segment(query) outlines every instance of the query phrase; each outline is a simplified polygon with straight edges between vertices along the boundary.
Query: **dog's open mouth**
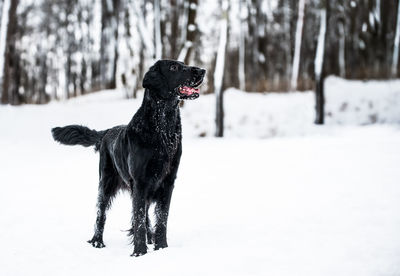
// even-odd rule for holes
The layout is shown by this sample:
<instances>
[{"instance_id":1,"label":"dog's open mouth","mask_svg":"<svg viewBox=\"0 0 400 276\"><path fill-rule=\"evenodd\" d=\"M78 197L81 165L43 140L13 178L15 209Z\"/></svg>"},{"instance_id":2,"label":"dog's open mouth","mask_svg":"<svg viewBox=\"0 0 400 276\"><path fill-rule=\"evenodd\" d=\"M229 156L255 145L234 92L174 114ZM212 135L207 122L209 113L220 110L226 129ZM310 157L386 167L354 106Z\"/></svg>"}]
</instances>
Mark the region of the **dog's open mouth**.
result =
<instances>
[{"instance_id":1,"label":"dog's open mouth","mask_svg":"<svg viewBox=\"0 0 400 276\"><path fill-rule=\"evenodd\" d=\"M180 99L187 99L192 100L198 98L199 96L200 87L203 81L203 78L200 79L200 80L195 83L191 83L187 85L183 85L178 87L177 90Z\"/></svg>"},{"instance_id":2,"label":"dog's open mouth","mask_svg":"<svg viewBox=\"0 0 400 276\"><path fill-rule=\"evenodd\" d=\"M179 88L179 95L180 99L195 99L199 97L199 91L200 89L187 86L182 86L180 87Z\"/></svg>"}]
</instances>

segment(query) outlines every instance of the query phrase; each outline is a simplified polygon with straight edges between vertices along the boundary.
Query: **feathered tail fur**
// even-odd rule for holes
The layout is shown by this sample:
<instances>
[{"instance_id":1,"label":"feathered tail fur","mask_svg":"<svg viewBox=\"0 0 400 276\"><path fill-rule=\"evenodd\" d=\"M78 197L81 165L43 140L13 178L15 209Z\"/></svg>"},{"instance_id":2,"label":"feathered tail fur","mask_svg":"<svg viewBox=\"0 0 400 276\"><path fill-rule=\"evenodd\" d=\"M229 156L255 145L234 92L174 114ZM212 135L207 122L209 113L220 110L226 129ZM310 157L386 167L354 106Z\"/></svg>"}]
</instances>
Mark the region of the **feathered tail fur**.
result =
<instances>
[{"instance_id":1,"label":"feathered tail fur","mask_svg":"<svg viewBox=\"0 0 400 276\"><path fill-rule=\"evenodd\" d=\"M54 140L62 144L69 145L81 145L87 147L91 146L95 146L95 150L98 150L101 140L106 132L107 131L99 131L93 130L83 126L77 125L70 125L63 127L56 127L51 130Z\"/></svg>"}]
</instances>

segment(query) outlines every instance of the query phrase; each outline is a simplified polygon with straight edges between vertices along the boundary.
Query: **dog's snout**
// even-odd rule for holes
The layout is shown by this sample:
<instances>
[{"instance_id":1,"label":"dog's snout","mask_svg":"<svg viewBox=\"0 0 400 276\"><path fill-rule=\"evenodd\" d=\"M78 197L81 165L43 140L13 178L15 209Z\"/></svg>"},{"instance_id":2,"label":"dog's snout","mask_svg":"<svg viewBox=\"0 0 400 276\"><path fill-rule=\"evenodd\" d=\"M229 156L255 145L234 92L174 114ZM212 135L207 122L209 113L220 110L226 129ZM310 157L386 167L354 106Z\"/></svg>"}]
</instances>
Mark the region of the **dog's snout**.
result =
<instances>
[{"instance_id":1,"label":"dog's snout","mask_svg":"<svg viewBox=\"0 0 400 276\"><path fill-rule=\"evenodd\" d=\"M203 75L205 74L206 70L201 68L196 67L192 67L192 72L198 75L204 76Z\"/></svg>"}]
</instances>

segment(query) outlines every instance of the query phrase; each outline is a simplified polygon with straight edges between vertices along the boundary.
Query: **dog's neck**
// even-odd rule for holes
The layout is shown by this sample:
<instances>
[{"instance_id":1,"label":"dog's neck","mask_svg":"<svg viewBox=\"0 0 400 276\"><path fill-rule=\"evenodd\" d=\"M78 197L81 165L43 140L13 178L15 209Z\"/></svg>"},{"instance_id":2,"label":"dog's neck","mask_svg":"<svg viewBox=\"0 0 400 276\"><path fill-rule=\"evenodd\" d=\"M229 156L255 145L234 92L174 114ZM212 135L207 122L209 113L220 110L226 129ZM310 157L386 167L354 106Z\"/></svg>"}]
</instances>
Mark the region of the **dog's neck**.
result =
<instances>
[{"instance_id":1,"label":"dog's neck","mask_svg":"<svg viewBox=\"0 0 400 276\"><path fill-rule=\"evenodd\" d=\"M170 100L160 99L153 98L149 90L146 88L142 104L138 111L132 119L128 126L132 130L138 134L143 135L153 135L153 138L161 137L165 139L165 135L170 136L176 133L181 134L181 122L179 108L179 102L178 98ZM171 136L166 138L172 138Z\"/></svg>"},{"instance_id":2,"label":"dog's neck","mask_svg":"<svg viewBox=\"0 0 400 276\"><path fill-rule=\"evenodd\" d=\"M158 94L156 93L151 93L149 89L145 89L144 97L143 99L142 106L144 106L151 112L157 112L161 110L166 111L179 110L179 100L178 98L170 99L163 99L159 97L157 97L153 96Z\"/></svg>"}]
</instances>

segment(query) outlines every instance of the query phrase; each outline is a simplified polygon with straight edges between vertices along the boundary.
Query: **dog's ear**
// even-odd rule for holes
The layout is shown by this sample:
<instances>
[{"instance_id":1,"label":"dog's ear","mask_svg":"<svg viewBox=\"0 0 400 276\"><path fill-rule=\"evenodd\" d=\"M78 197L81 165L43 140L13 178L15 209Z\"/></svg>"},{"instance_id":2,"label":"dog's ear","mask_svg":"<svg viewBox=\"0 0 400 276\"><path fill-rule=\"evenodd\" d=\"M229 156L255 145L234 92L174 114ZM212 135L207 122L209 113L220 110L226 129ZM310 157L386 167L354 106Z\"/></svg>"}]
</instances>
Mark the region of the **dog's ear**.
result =
<instances>
[{"instance_id":1,"label":"dog's ear","mask_svg":"<svg viewBox=\"0 0 400 276\"><path fill-rule=\"evenodd\" d=\"M142 84L143 88L154 89L158 90L166 86L165 80L160 71L160 61L157 61L154 65L150 67L149 71L144 76Z\"/></svg>"}]
</instances>

